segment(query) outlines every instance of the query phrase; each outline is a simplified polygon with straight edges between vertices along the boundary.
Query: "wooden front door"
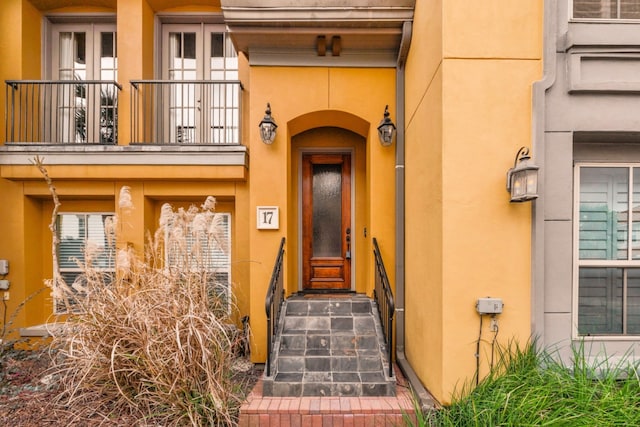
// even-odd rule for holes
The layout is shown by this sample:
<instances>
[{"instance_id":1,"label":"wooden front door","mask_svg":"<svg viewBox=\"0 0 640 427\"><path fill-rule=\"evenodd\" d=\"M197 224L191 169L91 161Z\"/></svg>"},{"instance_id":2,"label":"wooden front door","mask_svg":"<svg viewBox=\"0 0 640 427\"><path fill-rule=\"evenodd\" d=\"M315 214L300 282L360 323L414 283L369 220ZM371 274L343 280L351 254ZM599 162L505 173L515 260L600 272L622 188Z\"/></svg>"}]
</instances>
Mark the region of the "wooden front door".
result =
<instances>
[{"instance_id":1,"label":"wooden front door","mask_svg":"<svg viewBox=\"0 0 640 427\"><path fill-rule=\"evenodd\" d=\"M303 228L302 233L303 255L303 290L351 290L351 153L323 154L303 154L302 177L302 214Z\"/></svg>"}]
</instances>

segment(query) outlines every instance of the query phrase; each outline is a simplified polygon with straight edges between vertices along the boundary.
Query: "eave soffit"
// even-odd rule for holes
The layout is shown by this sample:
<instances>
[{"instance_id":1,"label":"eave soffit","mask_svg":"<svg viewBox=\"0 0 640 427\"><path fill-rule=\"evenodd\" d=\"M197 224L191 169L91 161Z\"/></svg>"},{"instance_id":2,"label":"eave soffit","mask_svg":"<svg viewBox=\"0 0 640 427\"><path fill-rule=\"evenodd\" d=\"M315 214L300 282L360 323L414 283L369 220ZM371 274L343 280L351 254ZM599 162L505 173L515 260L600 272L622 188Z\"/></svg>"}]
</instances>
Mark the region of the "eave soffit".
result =
<instances>
[{"instance_id":1,"label":"eave soffit","mask_svg":"<svg viewBox=\"0 0 640 427\"><path fill-rule=\"evenodd\" d=\"M225 21L228 25L237 50L243 52L251 59L251 54L260 55L277 52L300 52L308 51L321 56L319 38L327 39L327 48L332 49L332 44L336 37L340 40L340 51L328 51L329 55L339 56L341 53L361 55L371 52L398 52L402 37L402 29L404 22L413 20L415 0L286 0L271 0L266 7L264 1L256 0L220 0Z\"/></svg>"}]
</instances>

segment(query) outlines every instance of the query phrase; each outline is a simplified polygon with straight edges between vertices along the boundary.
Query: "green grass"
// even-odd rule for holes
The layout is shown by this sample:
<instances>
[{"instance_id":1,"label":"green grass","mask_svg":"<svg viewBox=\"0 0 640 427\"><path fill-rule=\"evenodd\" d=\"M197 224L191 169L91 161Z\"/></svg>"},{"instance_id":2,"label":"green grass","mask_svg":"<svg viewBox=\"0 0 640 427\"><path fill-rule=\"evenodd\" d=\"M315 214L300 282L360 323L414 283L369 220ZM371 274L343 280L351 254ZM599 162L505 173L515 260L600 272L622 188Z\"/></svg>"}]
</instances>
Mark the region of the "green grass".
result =
<instances>
[{"instance_id":1,"label":"green grass","mask_svg":"<svg viewBox=\"0 0 640 427\"><path fill-rule=\"evenodd\" d=\"M605 357L601 362L588 363L583 345L574 348L571 366L566 366L546 353L537 351L534 342L522 348L514 344L503 350L496 369L475 388L469 383L457 394L450 406L424 416L417 421L420 426L633 426L640 425L640 375L638 364L626 358L617 362Z\"/></svg>"}]
</instances>

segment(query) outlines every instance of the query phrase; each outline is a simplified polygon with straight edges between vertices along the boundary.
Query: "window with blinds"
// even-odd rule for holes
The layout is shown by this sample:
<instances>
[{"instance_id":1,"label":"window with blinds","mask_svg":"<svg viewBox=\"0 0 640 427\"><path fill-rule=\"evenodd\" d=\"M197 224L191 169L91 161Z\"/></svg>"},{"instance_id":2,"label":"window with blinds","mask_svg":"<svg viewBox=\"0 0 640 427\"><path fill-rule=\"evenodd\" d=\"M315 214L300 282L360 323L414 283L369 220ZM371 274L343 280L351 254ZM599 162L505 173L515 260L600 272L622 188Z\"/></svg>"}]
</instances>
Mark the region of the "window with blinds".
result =
<instances>
[{"instance_id":1,"label":"window with blinds","mask_svg":"<svg viewBox=\"0 0 640 427\"><path fill-rule=\"evenodd\" d=\"M632 165L600 166L576 165L579 182L577 216L578 231L577 235L578 327L578 335L617 335L640 334L640 168Z\"/></svg>"},{"instance_id":2,"label":"window with blinds","mask_svg":"<svg viewBox=\"0 0 640 427\"><path fill-rule=\"evenodd\" d=\"M217 222L216 233L211 233L204 231L195 231L192 226L188 226L183 241L178 240L167 237L166 263L168 267L204 274L211 290L230 304L230 295L231 273L230 269L231 261L230 249L231 245L231 226L229 213L216 213L214 218ZM170 224L166 230L167 236L172 232Z\"/></svg>"},{"instance_id":3,"label":"window with blinds","mask_svg":"<svg viewBox=\"0 0 640 427\"><path fill-rule=\"evenodd\" d=\"M640 0L573 0L573 18L580 19L640 19Z\"/></svg>"},{"instance_id":4,"label":"window with blinds","mask_svg":"<svg viewBox=\"0 0 640 427\"><path fill-rule=\"evenodd\" d=\"M63 213L58 215L57 224L58 241L57 254L60 273L66 284L70 286L74 293L68 301L72 306L76 304L76 298L81 297L84 286L84 268L88 258L92 268L109 276L113 275L115 268L115 239L108 223L112 221L113 213ZM63 313L67 310L63 300L55 300L54 309L57 314Z\"/></svg>"}]
</instances>

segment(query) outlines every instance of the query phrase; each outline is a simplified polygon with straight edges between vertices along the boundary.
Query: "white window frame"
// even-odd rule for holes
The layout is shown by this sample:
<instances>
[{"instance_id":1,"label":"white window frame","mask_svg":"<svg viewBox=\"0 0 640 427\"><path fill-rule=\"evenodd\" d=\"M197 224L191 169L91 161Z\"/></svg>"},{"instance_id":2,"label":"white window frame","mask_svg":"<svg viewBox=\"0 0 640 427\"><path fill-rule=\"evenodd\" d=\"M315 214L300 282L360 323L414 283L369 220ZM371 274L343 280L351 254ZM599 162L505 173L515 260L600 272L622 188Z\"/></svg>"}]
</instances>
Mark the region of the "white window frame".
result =
<instances>
[{"instance_id":1,"label":"white window frame","mask_svg":"<svg viewBox=\"0 0 640 427\"><path fill-rule=\"evenodd\" d=\"M89 211L71 211L69 212L59 212L57 215L57 226L56 231L58 240L58 244L56 248L58 271L61 276L66 273L77 273L82 274L84 269L80 266L76 267L62 267L60 245L62 241L60 221L62 216L69 215L82 215L86 218L92 215L107 216L115 217L115 213L107 211L87 212ZM112 267L102 269L94 267L98 271L115 274L116 269L115 264L116 251L115 236L112 236L113 241L111 257L112 263ZM72 314L68 311L67 311L63 302L54 298L53 303L53 312L55 315L68 314ZM86 247L86 235L82 250L84 251ZM73 283L65 283L70 287L72 287ZM109 231L103 228L105 234ZM90 231L86 228L86 232ZM88 221L86 221L87 226L88 226ZM79 311L74 310L73 312L77 312Z\"/></svg>"},{"instance_id":2,"label":"white window frame","mask_svg":"<svg viewBox=\"0 0 640 427\"><path fill-rule=\"evenodd\" d=\"M640 334L622 334L580 335L578 330L579 290L579 273L580 267L625 268L640 268L640 259L636 260L631 259L631 251L630 249L626 260L584 259L580 259L579 251L580 231L580 172L581 168L595 167L602 168L630 168L630 179L632 175L633 168L640 168L640 163L629 162L621 163L615 163L575 162L574 167L573 222L573 253L572 257L573 263L572 310L572 338L581 340L616 341L638 341L640 338ZM631 202L633 195L632 180L629 184L629 207L631 207ZM631 239L631 228L634 221L628 221L629 232L627 238ZM626 299L622 302L626 305ZM632 247L629 242L628 248Z\"/></svg>"}]
</instances>

